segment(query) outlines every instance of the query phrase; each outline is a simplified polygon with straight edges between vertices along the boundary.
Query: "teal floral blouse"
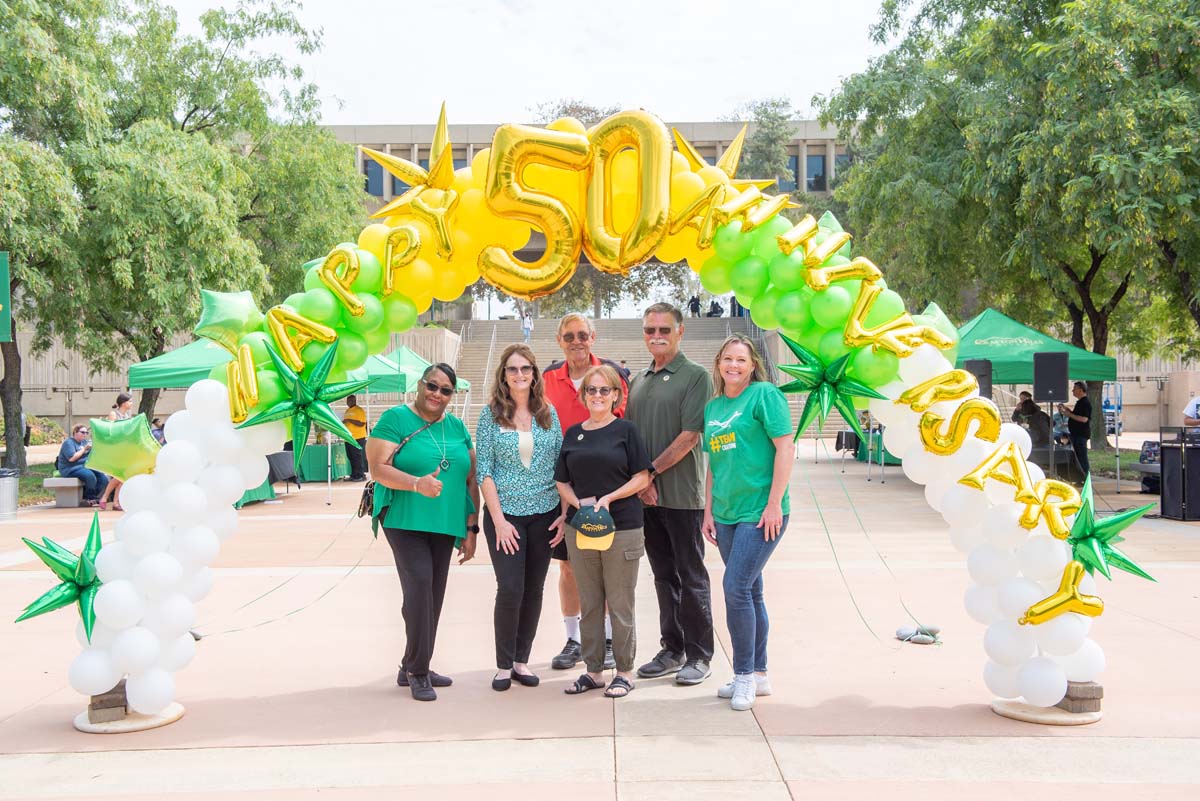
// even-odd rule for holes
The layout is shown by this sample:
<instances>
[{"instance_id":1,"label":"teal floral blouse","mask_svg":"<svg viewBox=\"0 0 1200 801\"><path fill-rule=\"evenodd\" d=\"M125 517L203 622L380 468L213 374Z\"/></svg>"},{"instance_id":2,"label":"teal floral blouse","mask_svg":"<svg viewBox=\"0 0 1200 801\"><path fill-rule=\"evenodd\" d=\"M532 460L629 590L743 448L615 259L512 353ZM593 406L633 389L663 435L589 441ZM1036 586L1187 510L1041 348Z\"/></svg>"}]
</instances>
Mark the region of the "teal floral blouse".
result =
<instances>
[{"instance_id":1,"label":"teal floral blouse","mask_svg":"<svg viewBox=\"0 0 1200 801\"><path fill-rule=\"evenodd\" d=\"M487 477L491 477L496 486L502 511L507 515L531 515L545 513L559 505L560 500L554 480L554 469L562 444L562 431L555 409L550 406L551 424L548 430L542 429L535 420L532 426L533 452L530 467L526 468L521 460L519 452L519 434L516 430L503 429L497 424L489 406L484 406L480 414L476 432L477 477L480 482Z\"/></svg>"}]
</instances>

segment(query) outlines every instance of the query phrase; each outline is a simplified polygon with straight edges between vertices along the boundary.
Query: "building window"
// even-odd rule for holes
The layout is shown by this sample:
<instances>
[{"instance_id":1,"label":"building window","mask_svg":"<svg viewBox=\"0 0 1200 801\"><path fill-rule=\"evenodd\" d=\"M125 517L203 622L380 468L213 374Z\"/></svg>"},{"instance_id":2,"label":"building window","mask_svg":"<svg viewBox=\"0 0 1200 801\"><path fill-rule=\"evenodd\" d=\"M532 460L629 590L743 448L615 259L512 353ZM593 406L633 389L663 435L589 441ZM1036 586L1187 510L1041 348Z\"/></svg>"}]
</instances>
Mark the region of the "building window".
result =
<instances>
[{"instance_id":1,"label":"building window","mask_svg":"<svg viewBox=\"0 0 1200 801\"><path fill-rule=\"evenodd\" d=\"M806 159L807 175L807 183L806 190L809 192L822 192L826 190L825 157L822 153L821 155L808 155Z\"/></svg>"},{"instance_id":2,"label":"building window","mask_svg":"<svg viewBox=\"0 0 1200 801\"><path fill-rule=\"evenodd\" d=\"M778 177L778 189L782 192L792 192L796 190L798 185L799 155L790 155L788 158L788 171L787 175Z\"/></svg>"},{"instance_id":3,"label":"building window","mask_svg":"<svg viewBox=\"0 0 1200 801\"><path fill-rule=\"evenodd\" d=\"M376 197L382 197L383 193L383 170L380 164L372 160L368 160L364 162L365 170L365 191L369 194Z\"/></svg>"},{"instance_id":4,"label":"building window","mask_svg":"<svg viewBox=\"0 0 1200 801\"><path fill-rule=\"evenodd\" d=\"M409 184L394 176L391 176L392 184L392 193L394 197L398 197L411 188Z\"/></svg>"}]
</instances>

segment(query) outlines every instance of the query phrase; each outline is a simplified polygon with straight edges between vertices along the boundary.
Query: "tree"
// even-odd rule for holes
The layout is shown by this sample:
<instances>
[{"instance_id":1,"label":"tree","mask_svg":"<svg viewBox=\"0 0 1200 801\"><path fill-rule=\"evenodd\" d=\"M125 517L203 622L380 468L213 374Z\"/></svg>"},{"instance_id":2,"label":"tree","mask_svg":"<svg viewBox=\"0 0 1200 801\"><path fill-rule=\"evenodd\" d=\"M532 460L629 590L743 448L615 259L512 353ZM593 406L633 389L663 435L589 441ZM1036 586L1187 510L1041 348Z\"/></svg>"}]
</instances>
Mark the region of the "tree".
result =
<instances>
[{"instance_id":1,"label":"tree","mask_svg":"<svg viewBox=\"0 0 1200 801\"><path fill-rule=\"evenodd\" d=\"M750 102L740 110L738 117L750 119L750 127L744 145L739 172L740 177L782 180L794 180L789 164L787 149L794 137L793 123L794 111L789 100L785 98L770 98Z\"/></svg>"}]
</instances>

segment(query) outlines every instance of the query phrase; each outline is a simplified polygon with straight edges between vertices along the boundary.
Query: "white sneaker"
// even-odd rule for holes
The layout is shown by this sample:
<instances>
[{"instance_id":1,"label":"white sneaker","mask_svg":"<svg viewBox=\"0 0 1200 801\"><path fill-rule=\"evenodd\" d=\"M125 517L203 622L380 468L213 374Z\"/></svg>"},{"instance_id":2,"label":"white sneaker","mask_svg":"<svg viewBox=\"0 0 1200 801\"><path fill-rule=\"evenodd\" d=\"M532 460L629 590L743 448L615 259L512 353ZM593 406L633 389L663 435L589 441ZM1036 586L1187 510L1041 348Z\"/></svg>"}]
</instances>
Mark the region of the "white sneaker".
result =
<instances>
[{"instance_id":1,"label":"white sneaker","mask_svg":"<svg viewBox=\"0 0 1200 801\"><path fill-rule=\"evenodd\" d=\"M753 708L756 695L756 684L753 674L735 675L733 693L731 700L731 708L736 711L747 711Z\"/></svg>"},{"instance_id":2,"label":"white sneaker","mask_svg":"<svg viewBox=\"0 0 1200 801\"><path fill-rule=\"evenodd\" d=\"M768 676L755 673L754 675L756 686L756 696L768 696L772 694L772 688ZM735 681L731 679L730 681L718 688L717 694L719 698L728 699L733 697Z\"/></svg>"}]
</instances>

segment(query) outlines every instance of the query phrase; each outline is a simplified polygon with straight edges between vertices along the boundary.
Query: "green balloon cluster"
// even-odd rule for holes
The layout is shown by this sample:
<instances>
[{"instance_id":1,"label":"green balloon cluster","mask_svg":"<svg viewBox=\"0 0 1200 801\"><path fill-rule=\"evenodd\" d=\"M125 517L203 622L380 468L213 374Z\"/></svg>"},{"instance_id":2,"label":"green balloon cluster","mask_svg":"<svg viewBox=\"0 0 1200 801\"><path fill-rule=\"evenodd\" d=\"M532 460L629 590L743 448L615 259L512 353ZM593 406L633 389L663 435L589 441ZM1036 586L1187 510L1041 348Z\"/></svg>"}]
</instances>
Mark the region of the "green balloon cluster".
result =
<instances>
[{"instance_id":1,"label":"green balloon cluster","mask_svg":"<svg viewBox=\"0 0 1200 801\"><path fill-rule=\"evenodd\" d=\"M713 241L714 255L699 270L702 286L713 295L734 294L739 304L746 308L755 324L766 330L777 329L828 364L848 356L847 376L870 387L880 387L898 376L898 358L889 352L847 347L842 334L861 290L862 279L841 280L818 292L806 283L803 247L785 255L780 249L776 238L790 229L793 223L778 215L745 233L740 220L734 220L716 229ZM905 311L903 299L880 279L884 290L876 299L866 322L868 327L888 321ZM834 216L827 212L818 222L816 245L843 229ZM849 242L822 265L831 266L850 263L851 255Z\"/></svg>"}]
</instances>

